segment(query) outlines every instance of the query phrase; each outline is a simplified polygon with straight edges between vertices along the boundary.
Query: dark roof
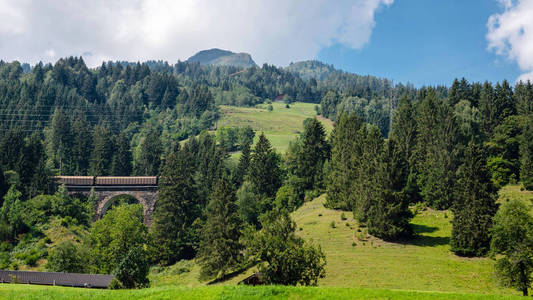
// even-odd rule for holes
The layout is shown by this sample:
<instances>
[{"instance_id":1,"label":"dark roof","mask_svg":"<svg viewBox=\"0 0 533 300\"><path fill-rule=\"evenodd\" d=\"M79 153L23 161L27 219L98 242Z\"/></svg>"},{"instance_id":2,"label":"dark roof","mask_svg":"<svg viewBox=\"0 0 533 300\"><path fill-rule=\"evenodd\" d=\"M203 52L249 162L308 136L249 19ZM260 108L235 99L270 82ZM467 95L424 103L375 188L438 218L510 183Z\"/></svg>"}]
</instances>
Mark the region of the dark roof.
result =
<instances>
[{"instance_id":1,"label":"dark roof","mask_svg":"<svg viewBox=\"0 0 533 300\"><path fill-rule=\"evenodd\" d=\"M0 270L0 283L10 283L13 281L17 283L51 285L80 287L103 288L107 288L114 277L113 275L84 274L74 273L45 272L23 271L16 271Z\"/></svg>"}]
</instances>

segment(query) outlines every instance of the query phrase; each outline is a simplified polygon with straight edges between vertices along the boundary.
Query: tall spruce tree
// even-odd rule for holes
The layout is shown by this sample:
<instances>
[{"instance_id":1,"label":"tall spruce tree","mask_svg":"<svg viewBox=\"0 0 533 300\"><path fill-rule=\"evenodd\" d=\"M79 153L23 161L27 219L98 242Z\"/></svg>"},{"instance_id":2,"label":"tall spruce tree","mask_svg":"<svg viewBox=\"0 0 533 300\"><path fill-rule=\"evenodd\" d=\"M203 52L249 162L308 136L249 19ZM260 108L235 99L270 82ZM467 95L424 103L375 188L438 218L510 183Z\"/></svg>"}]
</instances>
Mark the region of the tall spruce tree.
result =
<instances>
[{"instance_id":1,"label":"tall spruce tree","mask_svg":"<svg viewBox=\"0 0 533 300\"><path fill-rule=\"evenodd\" d=\"M100 125L96 125L94 129L93 138L93 144L94 148L91 154L90 167L90 174L94 176L104 176L109 174L111 164L112 160L113 148L113 144L110 138L109 130L105 127Z\"/></svg>"},{"instance_id":2,"label":"tall spruce tree","mask_svg":"<svg viewBox=\"0 0 533 300\"><path fill-rule=\"evenodd\" d=\"M154 250L154 258L160 265L170 265L183 258L189 258L194 256L197 243L196 229L192 224L200 214L200 207L198 201L193 178L194 167L191 153L185 149L175 152L171 152L168 156L160 178L158 202L154 214L154 221L152 230L152 234Z\"/></svg>"},{"instance_id":3,"label":"tall spruce tree","mask_svg":"<svg viewBox=\"0 0 533 300\"><path fill-rule=\"evenodd\" d=\"M309 189L322 188L323 184L322 179L324 162L330 157L330 148L328 143L326 140L326 135L323 125L315 118L304 121L304 131L300 139L299 148L296 159L297 163L296 174L302 180L304 185L304 189Z\"/></svg>"},{"instance_id":4,"label":"tall spruce tree","mask_svg":"<svg viewBox=\"0 0 533 300\"><path fill-rule=\"evenodd\" d=\"M132 154L130 148L129 140L127 134L123 131L119 136L116 142L116 151L113 156L112 166L111 170L111 174L117 176L129 176L132 171Z\"/></svg>"},{"instance_id":5,"label":"tall spruce tree","mask_svg":"<svg viewBox=\"0 0 533 300\"><path fill-rule=\"evenodd\" d=\"M138 159L136 162L136 171L137 175L155 176L159 174L161 162L162 148L160 133L160 130L156 128L150 128L140 146L140 151Z\"/></svg>"},{"instance_id":6,"label":"tall spruce tree","mask_svg":"<svg viewBox=\"0 0 533 300\"><path fill-rule=\"evenodd\" d=\"M367 175L374 178L375 187L370 187L376 189L375 196L368 204L367 219L369 233L380 238L387 240L394 240L411 236L412 234L412 227L409 223L413 215L409 209L409 201L408 194L405 187L406 182L403 176L403 154L395 144L394 140L389 140L386 144L385 148L379 157L379 161L376 172Z\"/></svg>"},{"instance_id":7,"label":"tall spruce tree","mask_svg":"<svg viewBox=\"0 0 533 300\"><path fill-rule=\"evenodd\" d=\"M408 96L404 95L400 100L397 109L389 138L393 143L395 148L394 153L398 154L397 159L399 173L397 177L400 181L408 197L414 202L421 200L420 192L416 180L417 173L416 170L416 159L415 154L417 139L417 134L416 109Z\"/></svg>"},{"instance_id":8,"label":"tall spruce tree","mask_svg":"<svg viewBox=\"0 0 533 300\"><path fill-rule=\"evenodd\" d=\"M349 115L343 113L336 124L331 136L332 151L331 154L331 170L328 177L327 186L327 196L326 207L347 210L352 210L355 195L354 190L354 184L357 180L359 174L358 172L362 150L362 138L359 136L361 127L365 126L361 118L353 114Z\"/></svg>"},{"instance_id":9,"label":"tall spruce tree","mask_svg":"<svg viewBox=\"0 0 533 300\"><path fill-rule=\"evenodd\" d=\"M492 219L498 209L495 201L497 197L497 190L491 181L491 177L487 169L485 156L481 147L472 142L470 142L464 153L464 162L459 168L457 181L454 196L455 200L452 209L454 216L452 224L451 250L457 254L463 256L482 256L488 252L490 245L490 229L492 225Z\"/></svg>"},{"instance_id":10,"label":"tall spruce tree","mask_svg":"<svg viewBox=\"0 0 533 300\"><path fill-rule=\"evenodd\" d=\"M274 197L278 189L282 184L282 171L280 165L280 158L277 153L273 150L269 141L263 133L261 133L252 153L251 158L250 165L247 178L252 184L255 190L260 194L267 197Z\"/></svg>"},{"instance_id":11,"label":"tall spruce tree","mask_svg":"<svg viewBox=\"0 0 533 300\"><path fill-rule=\"evenodd\" d=\"M82 176L84 175L88 175L91 150L91 139L89 138L90 134L90 129L89 124L84 117L77 115L73 123L72 131L74 136L73 147L74 169L74 174Z\"/></svg>"},{"instance_id":12,"label":"tall spruce tree","mask_svg":"<svg viewBox=\"0 0 533 300\"><path fill-rule=\"evenodd\" d=\"M527 117L525 125L522 134L520 146L520 179L524 187L528 190L533 190L533 114Z\"/></svg>"},{"instance_id":13,"label":"tall spruce tree","mask_svg":"<svg viewBox=\"0 0 533 300\"><path fill-rule=\"evenodd\" d=\"M242 261L242 256L241 254L242 246L239 241L240 235L241 220L237 211L236 198L231 182L227 178L222 178L216 184L207 208L207 220L202 230L201 240L199 249L198 257L201 267L201 276L204 278L216 278L223 277L237 267Z\"/></svg>"},{"instance_id":14,"label":"tall spruce tree","mask_svg":"<svg viewBox=\"0 0 533 300\"><path fill-rule=\"evenodd\" d=\"M233 175L233 182L234 186L238 189L242 184L246 175L247 175L249 166L250 164L250 158L251 152L250 143L244 143L242 147L242 150L237 167Z\"/></svg>"},{"instance_id":15,"label":"tall spruce tree","mask_svg":"<svg viewBox=\"0 0 533 300\"><path fill-rule=\"evenodd\" d=\"M417 182L420 188L423 199L431 206L438 209L443 209L448 208L452 205L453 191L453 184L455 180L455 173L457 166L457 151L456 146L457 142L456 125L453 111L447 103L438 99L434 89L429 89L426 97L419 106L419 110L417 115L418 131L418 139L416 152L417 168L418 171Z\"/></svg>"},{"instance_id":16,"label":"tall spruce tree","mask_svg":"<svg viewBox=\"0 0 533 300\"><path fill-rule=\"evenodd\" d=\"M368 216L369 210L374 201L379 197L383 187L382 177L379 170L383 167L383 162L382 158L383 154L384 142L383 138L378 127L374 125L370 125L361 127L359 135L361 144L362 153L361 153L359 167L356 171L355 190L351 191L354 195L354 201L352 207L355 218L360 222L364 222L368 221Z\"/></svg>"}]
</instances>

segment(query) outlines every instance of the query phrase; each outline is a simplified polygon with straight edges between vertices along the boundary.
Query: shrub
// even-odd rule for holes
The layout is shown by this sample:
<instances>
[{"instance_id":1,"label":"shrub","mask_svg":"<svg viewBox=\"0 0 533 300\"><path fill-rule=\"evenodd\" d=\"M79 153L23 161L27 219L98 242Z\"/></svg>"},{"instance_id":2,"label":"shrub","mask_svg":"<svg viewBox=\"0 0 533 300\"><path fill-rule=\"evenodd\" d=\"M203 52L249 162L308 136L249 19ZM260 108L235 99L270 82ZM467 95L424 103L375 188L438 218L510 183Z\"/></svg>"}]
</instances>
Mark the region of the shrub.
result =
<instances>
[{"instance_id":1,"label":"shrub","mask_svg":"<svg viewBox=\"0 0 533 300\"><path fill-rule=\"evenodd\" d=\"M348 219L346 217L343 211L340 216L341 220L345 221L346 220Z\"/></svg>"},{"instance_id":2,"label":"shrub","mask_svg":"<svg viewBox=\"0 0 533 300\"><path fill-rule=\"evenodd\" d=\"M330 224L331 229L332 228L336 228L335 220L334 222L333 220Z\"/></svg>"}]
</instances>

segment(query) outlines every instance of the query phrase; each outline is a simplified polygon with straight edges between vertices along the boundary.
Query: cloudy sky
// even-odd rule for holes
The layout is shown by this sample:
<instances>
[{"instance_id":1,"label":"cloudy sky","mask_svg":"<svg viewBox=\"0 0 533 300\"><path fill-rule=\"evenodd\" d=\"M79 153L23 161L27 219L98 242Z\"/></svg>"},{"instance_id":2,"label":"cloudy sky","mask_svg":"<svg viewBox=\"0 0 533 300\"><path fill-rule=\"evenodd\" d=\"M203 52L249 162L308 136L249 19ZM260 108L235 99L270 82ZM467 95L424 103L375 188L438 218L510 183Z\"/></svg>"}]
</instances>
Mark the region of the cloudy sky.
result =
<instances>
[{"instance_id":1,"label":"cloudy sky","mask_svg":"<svg viewBox=\"0 0 533 300\"><path fill-rule=\"evenodd\" d=\"M533 79L533 0L423 0L301 0L288 1L284 0L253 1L247 0L174 0L62 0L0 0L0 59L35 63L39 61L53 62L59 58L72 55L82 55L91 67L108 60L120 60L141 61L151 59L160 59L173 62L186 59L197 51L214 47L252 54L255 61L260 64L266 62L283 66L295 61L317 58L349 71L386 77L403 82L409 81L416 84L447 84L455 77L466 77L472 80Z\"/></svg>"}]
</instances>

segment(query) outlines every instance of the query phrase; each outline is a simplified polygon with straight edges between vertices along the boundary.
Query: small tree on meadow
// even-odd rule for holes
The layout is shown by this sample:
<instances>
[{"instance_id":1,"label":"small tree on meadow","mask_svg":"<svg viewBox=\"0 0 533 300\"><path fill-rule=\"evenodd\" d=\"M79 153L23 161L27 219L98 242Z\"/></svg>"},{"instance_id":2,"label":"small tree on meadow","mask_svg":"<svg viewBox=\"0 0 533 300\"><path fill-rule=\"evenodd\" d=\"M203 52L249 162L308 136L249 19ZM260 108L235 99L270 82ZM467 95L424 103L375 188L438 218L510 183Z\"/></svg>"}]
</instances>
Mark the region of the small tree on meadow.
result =
<instances>
[{"instance_id":1,"label":"small tree on meadow","mask_svg":"<svg viewBox=\"0 0 533 300\"><path fill-rule=\"evenodd\" d=\"M491 254L496 258L496 272L503 285L516 288L522 292L524 296L528 296L528 289L531 285L533 268L533 219L529 212L529 208L522 202L518 200L512 200L502 206L494 218L494 224L492 228Z\"/></svg>"}]
</instances>

